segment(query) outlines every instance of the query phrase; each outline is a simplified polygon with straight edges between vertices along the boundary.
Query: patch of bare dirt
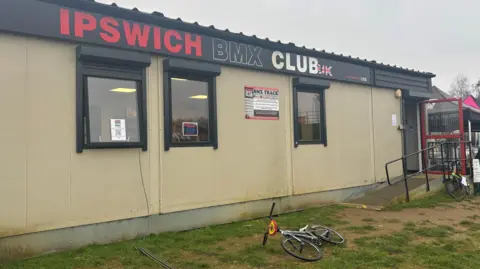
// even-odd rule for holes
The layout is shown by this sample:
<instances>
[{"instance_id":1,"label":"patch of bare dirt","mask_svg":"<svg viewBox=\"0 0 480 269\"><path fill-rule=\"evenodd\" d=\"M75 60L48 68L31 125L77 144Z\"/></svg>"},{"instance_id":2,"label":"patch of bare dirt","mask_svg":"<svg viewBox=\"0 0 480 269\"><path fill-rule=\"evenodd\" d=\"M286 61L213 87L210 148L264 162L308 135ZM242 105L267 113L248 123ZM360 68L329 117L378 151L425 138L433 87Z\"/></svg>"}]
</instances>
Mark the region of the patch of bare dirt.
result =
<instances>
[{"instance_id":1,"label":"patch of bare dirt","mask_svg":"<svg viewBox=\"0 0 480 269\"><path fill-rule=\"evenodd\" d=\"M263 234L260 234L252 236L238 238L234 238L228 239L217 244L214 246L223 249L223 252L230 253L238 251L243 249L254 244L262 244L263 238ZM268 244L273 243L270 241L276 241L278 240L277 236L273 237L269 237L268 242Z\"/></svg>"},{"instance_id":2,"label":"patch of bare dirt","mask_svg":"<svg viewBox=\"0 0 480 269\"><path fill-rule=\"evenodd\" d=\"M347 220L351 223L347 226L356 226L358 227L368 225L375 227L375 229L366 233L359 233L354 230L348 230L345 226L336 228L348 241L347 248L355 248L354 240L366 236L370 237L387 235L403 230L406 224L411 222L416 226L429 227L433 227L441 225L451 226L460 231L465 231L469 228L458 224L463 220L478 221L479 217L475 213L480 212L480 200L477 199L455 203L449 204L453 207L443 208L418 208L404 209L400 211L376 211L354 208L348 208L336 214L338 218ZM421 243L430 240L423 238L419 238L417 243Z\"/></svg>"},{"instance_id":3,"label":"patch of bare dirt","mask_svg":"<svg viewBox=\"0 0 480 269\"><path fill-rule=\"evenodd\" d=\"M354 208L347 208L335 214L340 219L349 221L349 224L339 226L335 229L347 239L347 248L357 248L353 240L367 236L370 237L388 235L403 230L406 223L413 222L416 226L427 227L433 227L441 225L451 226L460 231L467 231L469 228L458 224L463 220L476 221L480 221L480 217L475 213L480 213L480 200L472 200L449 204L452 208L418 208L404 209L400 211L377 211ZM236 252L254 244L261 244L263 237L263 233L258 235L241 238L230 239L219 243L215 246L222 248L226 252ZM375 229L366 233L361 233L346 228L350 226L364 226L369 225L375 227ZM268 244L280 244L281 234L268 239ZM422 243L431 240L426 238L418 238L416 243Z\"/></svg>"},{"instance_id":4,"label":"patch of bare dirt","mask_svg":"<svg viewBox=\"0 0 480 269\"><path fill-rule=\"evenodd\" d=\"M457 224L462 220L469 218L474 218L475 213L480 211L480 204L477 202L469 201L465 201L460 203L454 204L452 202L452 208L418 208L404 209L400 211L376 211L364 210L352 208L348 208L338 214L338 216L347 219L351 222L351 225L364 225L366 222L362 219L372 219L378 222L373 224L381 225L382 230L398 230L399 228L403 228L403 224L410 221L415 223L424 222L427 220L436 225L450 225ZM391 220L400 220L400 222L392 223Z\"/></svg>"}]
</instances>

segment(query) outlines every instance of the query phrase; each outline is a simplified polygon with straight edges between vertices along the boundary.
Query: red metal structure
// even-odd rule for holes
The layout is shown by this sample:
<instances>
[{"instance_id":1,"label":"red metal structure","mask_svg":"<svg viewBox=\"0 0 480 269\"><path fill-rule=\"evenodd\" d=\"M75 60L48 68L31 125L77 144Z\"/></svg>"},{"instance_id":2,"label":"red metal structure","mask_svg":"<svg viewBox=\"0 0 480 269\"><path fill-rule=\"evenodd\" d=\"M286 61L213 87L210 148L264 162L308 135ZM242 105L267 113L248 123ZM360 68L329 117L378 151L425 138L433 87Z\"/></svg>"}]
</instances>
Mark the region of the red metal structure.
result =
<instances>
[{"instance_id":1,"label":"red metal structure","mask_svg":"<svg viewBox=\"0 0 480 269\"><path fill-rule=\"evenodd\" d=\"M449 99L427 100L422 102L420 115L421 125L421 142L422 150L443 142L459 142L458 155L461 161L461 166L462 175L466 173L466 153L465 148L464 137L463 106L462 107L463 100L460 98L447 98ZM428 167L435 165L436 169L429 170L428 173L435 174L442 174L441 163L438 163L440 151L445 149L444 156L452 156L452 150L455 151L458 149L445 147L425 154L422 163L423 167Z\"/></svg>"}]
</instances>

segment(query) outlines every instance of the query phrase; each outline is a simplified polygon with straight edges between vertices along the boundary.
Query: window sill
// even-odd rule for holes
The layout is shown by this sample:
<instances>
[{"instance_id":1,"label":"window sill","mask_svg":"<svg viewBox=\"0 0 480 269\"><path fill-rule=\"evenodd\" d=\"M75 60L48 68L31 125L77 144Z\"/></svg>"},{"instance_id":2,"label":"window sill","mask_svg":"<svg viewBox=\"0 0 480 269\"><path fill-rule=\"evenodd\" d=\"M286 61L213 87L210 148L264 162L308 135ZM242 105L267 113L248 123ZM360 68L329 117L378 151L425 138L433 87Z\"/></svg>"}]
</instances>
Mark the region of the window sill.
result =
<instances>
[{"instance_id":1,"label":"window sill","mask_svg":"<svg viewBox=\"0 0 480 269\"><path fill-rule=\"evenodd\" d=\"M146 152L145 145L142 143L137 142L131 143L126 143L110 142L107 142L103 143L94 143L86 144L82 147L85 149L116 149L135 148L142 148L144 152L145 150Z\"/></svg>"},{"instance_id":2,"label":"window sill","mask_svg":"<svg viewBox=\"0 0 480 269\"><path fill-rule=\"evenodd\" d=\"M203 143L199 142L200 143L174 143L170 144L170 146L171 148L176 147L182 148L183 147L214 147L214 144L210 142Z\"/></svg>"},{"instance_id":3,"label":"window sill","mask_svg":"<svg viewBox=\"0 0 480 269\"><path fill-rule=\"evenodd\" d=\"M323 141L298 141L297 143L296 141L295 147L299 146L300 145L323 145L325 147L328 145Z\"/></svg>"}]
</instances>

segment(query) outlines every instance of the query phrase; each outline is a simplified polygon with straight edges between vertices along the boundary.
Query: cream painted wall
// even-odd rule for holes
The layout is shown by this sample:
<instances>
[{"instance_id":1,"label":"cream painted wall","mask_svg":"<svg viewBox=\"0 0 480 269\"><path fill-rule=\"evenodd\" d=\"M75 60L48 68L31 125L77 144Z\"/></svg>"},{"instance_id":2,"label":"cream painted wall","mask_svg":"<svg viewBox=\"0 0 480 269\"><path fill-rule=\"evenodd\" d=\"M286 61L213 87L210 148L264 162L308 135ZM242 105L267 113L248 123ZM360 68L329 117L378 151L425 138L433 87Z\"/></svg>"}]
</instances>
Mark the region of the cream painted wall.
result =
<instances>
[{"instance_id":1,"label":"cream painted wall","mask_svg":"<svg viewBox=\"0 0 480 269\"><path fill-rule=\"evenodd\" d=\"M394 159L398 158L402 155L401 142L401 133L396 126L392 126L392 114L397 114L397 123L400 123L400 109L401 103L400 99L395 98L393 90L381 89L342 83L332 83L330 89L326 90L327 147L320 145L299 145L297 149L293 149L294 193L301 194L363 185L386 180L384 164ZM391 177L401 175L401 167L398 163L388 167Z\"/></svg>"},{"instance_id":2,"label":"cream painted wall","mask_svg":"<svg viewBox=\"0 0 480 269\"><path fill-rule=\"evenodd\" d=\"M289 80L284 76L230 68L222 66L222 73L217 79L217 100L219 147L216 151L212 147L172 148L167 152L162 153L163 157L161 191L162 202L161 211L166 212L211 206L281 196L289 194L290 177L288 171L287 151L284 146L288 138L286 122L290 115L285 105L289 97ZM245 120L244 115L244 85L280 88L280 101L281 105L280 120Z\"/></svg>"},{"instance_id":3,"label":"cream painted wall","mask_svg":"<svg viewBox=\"0 0 480 269\"><path fill-rule=\"evenodd\" d=\"M293 149L292 128L291 77L275 74L223 67L217 82L219 148L172 148L167 153L163 149L163 81L161 57L152 57L152 64L147 72L148 132L149 152L134 149L86 150L80 154L75 153L75 45L3 34L0 37L0 79L3 87L0 93L0 121L3 127L0 133L0 237L11 235L143 216L148 213L144 190L148 199L150 214L162 213L259 199L363 185L373 182L382 176L381 164L390 158L399 156L401 147L400 136L390 125L391 113L399 112L399 104L391 91L334 82L326 94L328 137L328 146L308 145ZM244 119L244 85L280 88L280 120L270 121Z\"/></svg>"},{"instance_id":4,"label":"cream painted wall","mask_svg":"<svg viewBox=\"0 0 480 269\"><path fill-rule=\"evenodd\" d=\"M24 119L26 118L26 90L27 80L25 79L27 75L27 43L25 38L18 38L12 39L5 36L0 36L0 79L1 83L0 92L0 162L1 166L0 171L0 237L6 235L14 233L22 233L26 225L27 218L26 211L27 206L26 189L27 185L26 180L27 176L26 161L26 144L27 140L26 123Z\"/></svg>"},{"instance_id":5,"label":"cream painted wall","mask_svg":"<svg viewBox=\"0 0 480 269\"><path fill-rule=\"evenodd\" d=\"M332 82L330 88L325 92L327 136L327 146L321 145L300 145L292 150L293 168L294 194L301 194L364 185L372 183L374 178L373 171L371 129L371 87Z\"/></svg>"},{"instance_id":6,"label":"cream painted wall","mask_svg":"<svg viewBox=\"0 0 480 269\"><path fill-rule=\"evenodd\" d=\"M397 125L401 123L401 99L394 98L394 90L373 88L372 91L373 109L374 129L374 138L375 142L374 146L375 158L375 177L377 182L386 181L385 163L401 157L402 155L402 136L401 131L397 129L397 126L392 126L392 115L395 114L397 121ZM389 172L391 178L402 174L401 162L397 162L389 166Z\"/></svg>"},{"instance_id":7,"label":"cream painted wall","mask_svg":"<svg viewBox=\"0 0 480 269\"><path fill-rule=\"evenodd\" d=\"M147 195L154 201L158 201L158 183L151 182L151 174L158 181L158 150L142 152L136 149L108 150L87 150L81 154L75 153L75 46L63 43L49 42L31 38L23 38L0 34L0 80L3 86L0 102L2 129L0 136L2 166L0 170L0 236L4 236L70 226L129 218L147 214L145 198L140 171L140 162ZM149 134L151 146L158 146L158 115L158 92L157 65L153 64L149 71L149 111L151 127ZM158 211L158 202L152 206L152 212ZM155 168L150 166L153 159Z\"/></svg>"}]
</instances>

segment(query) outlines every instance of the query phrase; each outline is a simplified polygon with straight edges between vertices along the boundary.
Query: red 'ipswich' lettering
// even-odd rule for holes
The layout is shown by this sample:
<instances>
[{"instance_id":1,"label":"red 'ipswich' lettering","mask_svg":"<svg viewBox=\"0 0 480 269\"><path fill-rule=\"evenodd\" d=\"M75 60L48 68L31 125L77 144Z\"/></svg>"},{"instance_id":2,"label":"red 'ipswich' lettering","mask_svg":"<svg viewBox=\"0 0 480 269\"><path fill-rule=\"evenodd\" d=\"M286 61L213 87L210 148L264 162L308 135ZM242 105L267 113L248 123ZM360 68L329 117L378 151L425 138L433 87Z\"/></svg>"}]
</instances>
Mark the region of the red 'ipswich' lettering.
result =
<instances>
[{"instance_id":1,"label":"red 'ipswich' lettering","mask_svg":"<svg viewBox=\"0 0 480 269\"><path fill-rule=\"evenodd\" d=\"M70 17L69 10L67 9L61 8L60 11L60 33L63 35L70 35Z\"/></svg>"},{"instance_id":2,"label":"red 'ipswich' lettering","mask_svg":"<svg viewBox=\"0 0 480 269\"><path fill-rule=\"evenodd\" d=\"M176 53L180 52L182 48L182 44L178 44L172 45L171 41L173 35L177 40L182 40L182 38L180 34L177 31L173 30L168 30L165 32L164 41L165 47L171 52Z\"/></svg>"},{"instance_id":3,"label":"red 'ipswich' lettering","mask_svg":"<svg viewBox=\"0 0 480 269\"><path fill-rule=\"evenodd\" d=\"M161 45L161 29L158 27L154 27L154 47L156 50L160 50L162 46Z\"/></svg>"},{"instance_id":4,"label":"red 'ipswich' lettering","mask_svg":"<svg viewBox=\"0 0 480 269\"><path fill-rule=\"evenodd\" d=\"M66 36L73 35L78 38L84 38L86 33L90 33L84 41L94 43L106 42L114 46L124 46L125 43L132 47L142 48L146 48L152 51L167 52L174 54L183 53L186 55L194 55L198 57L202 57L202 36L169 29L163 29L157 26L152 26L129 21L116 19L111 17L103 17L79 11L72 11L66 8L59 8L59 31L61 35Z\"/></svg>"},{"instance_id":5,"label":"red 'ipswich' lettering","mask_svg":"<svg viewBox=\"0 0 480 269\"><path fill-rule=\"evenodd\" d=\"M140 46L144 48L147 47L148 43L149 36L150 30L150 26L146 25L143 25L143 29L140 28L140 24L136 23L133 23L133 27L131 29L129 22L125 21L123 21L123 23L127 44L131 46L136 46L137 44L137 39Z\"/></svg>"},{"instance_id":6,"label":"red 'ipswich' lettering","mask_svg":"<svg viewBox=\"0 0 480 269\"><path fill-rule=\"evenodd\" d=\"M195 40L192 40L191 34L190 33L186 33L185 36L185 52L187 55L191 55L192 53L192 48L196 49L195 50L195 55L199 57L203 56L202 55L202 43L201 36L196 36Z\"/></svg>"},{"instance_id":7,"label":"red 'ipswich' lettering","mask_svg":"<svg viewBox=\"0 0 480 269\"><path fill-rule=\"evenodd\" d=\"M89 14L81 12L75 12L74 14L75 30L75 36L78 37L84 37L84 32L87 31L92 31L96 29L96 21L95 17Z\"/></svg>"},{"instance_id":8,"label":"red 'ipswich' lettering","mask_svg":"<svg viewBox=\"0 0 480 269\"><path fill-rule=\"evenodd\" d=\"M113 18L109 17L105 17L100 20L100 27L101 27L103 31L108 32L106 33L100 33L101 38L105 41L111 43L117 43L120 39L120 33L116 27L120 26L119 25L118 21Z\"/></svg>"}]
</instances>

